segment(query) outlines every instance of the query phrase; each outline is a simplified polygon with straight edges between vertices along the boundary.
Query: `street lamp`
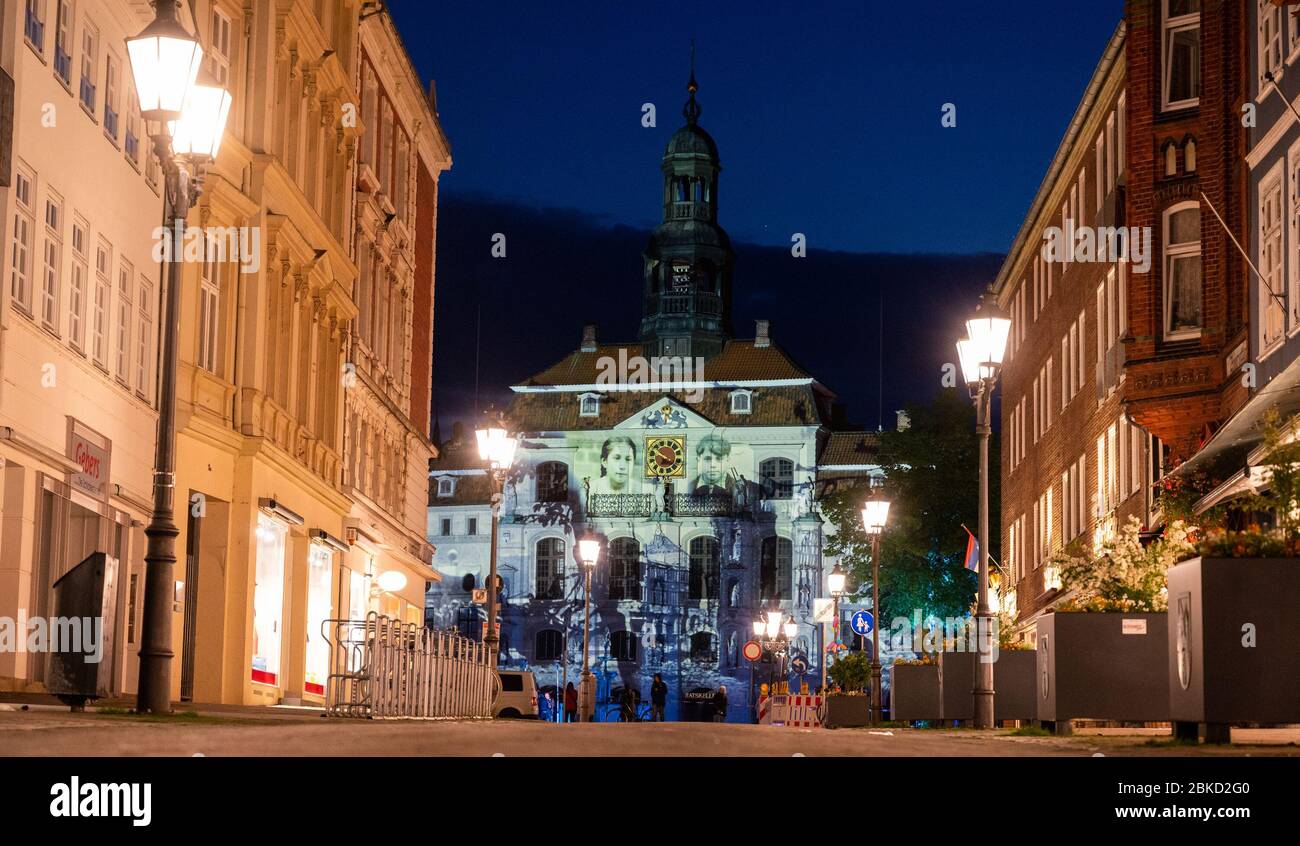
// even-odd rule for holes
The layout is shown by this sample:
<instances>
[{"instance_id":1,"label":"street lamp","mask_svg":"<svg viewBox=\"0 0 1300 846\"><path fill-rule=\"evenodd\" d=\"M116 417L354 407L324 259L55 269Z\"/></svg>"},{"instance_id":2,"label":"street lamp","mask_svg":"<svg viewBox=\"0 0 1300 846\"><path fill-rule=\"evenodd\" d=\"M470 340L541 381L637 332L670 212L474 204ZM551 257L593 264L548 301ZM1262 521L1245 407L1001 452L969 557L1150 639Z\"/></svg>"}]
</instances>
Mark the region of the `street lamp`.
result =
<instances>
[{"instance_id":1,"label":"street lamp","mask_svg":"<svg viewBox=\"0 0 1300 846\"><path fill-rule=\"evenodd\" d=\"M771 607L767 611L762 611L752 624L755 638L763 649L777 659L780 667L779 671L775 661L771 666L769 677L771 692L774 696L778 691L772 675L778 671L783 678L785 674L785 657L789 650L789 646L797 634L798 626L792 615L788 617L779 608L778 602L773 600Z\"/></svg>"},{"instance_id":2,"label":"street lamp","mask_svg":"<svg viewBox=\"0 0 1300 846\"><path fill-rule=\"evenodd\" d=\"M844 592L846 581L846 576L837 560L827 578L827 584L833 603L833 616L832 631L836 643L838 642L839 630L839 602ZM824 644L821 658L822 672L822 692L826 691L829 658Z\"/></svg>"},{"instance_id":3,"label":"street lamp","mask_svg":"<svg viewBox=\"0 0 1300 846\"><path fill-rule=\"evenodd\" d=\"M162 340L152 513L147 529L145 595L136 708L141 713L165 714L170 712L175 540L179 533L174 521L176 376L180 278L186 220L201 191L205 172L220 146L230 104L229 93L217 85L195 85L203 57L202 45L177 21L177 0L154 0L154 20L137 36L127 40L127 49L141 111L165 176L166 295L163 299L159 323Z\"/></svg>"},{"instance_id":4,"label":"street lamp","mask_svg":"<svg viewBox=\"0 0 1300 846\"><path fill-rule=\"evenodd\" d=\"M583 667L580 681L579 702L579 710L582 722L590 722L594 713L595 693L595 679L589 668L590 608L591 577L600 556L601 543L596 537L589 537L578 541L579 557L584 566L584 594L585 614L583 648Z\"/></svg>"},{"instance_id":5,"label":"street lamp","mask_svg":"<svg viewBox=\"0 0 1300 846\"><path fill-rule=\"evenodd\" d=\"M890 505L890 501L877 494L873 494L864 504L861 514L864 530L870 536L872 547L872 566L873 570L872 587L872 651L870 704L872 723L879 723L882 712L881 667L879 659L879 641L878 634L881 623L879 596L879 574L880 538L886 524Z\"/></svg>"},{"instance_id":6,"label":"street lamp","mask_svg":"<svg viewBox=\"0 0 1300 846\"><path fill-rule=\"evenodd\" d=\"M498 530L502 495L505 482L517 448L517 439L510 436L504 425L504 421L499 418L496 425L488 425L475 430L480 458L489 464L489 476L491 484L491 531L487 613L488 623L484 641L493 667L497 666L499 650L499 636L497 627L498 575Z\"/></svg>"},{"instance_id":7,"label":"street lamp","mask_svg":"<svg viewBox=\"0 0 1300 846\"><path fill-rule=\"evenodd\" d=\"M988 459L991 430L991 400L1003 359L1010 330L1010 321L1000 313L991 297L986 294L974 318L967 321L968 337L958 341L957 347L963 373L976 409L976 428L979 441L979 579L976 619L979 648L983 653L984 638L992 636L993 619L989 593L988 525ZM992 728L994 724L994 698L993 663L981 659L976 662L974 696L974 724L976 728Z\"/></svg>"}]
</instances>

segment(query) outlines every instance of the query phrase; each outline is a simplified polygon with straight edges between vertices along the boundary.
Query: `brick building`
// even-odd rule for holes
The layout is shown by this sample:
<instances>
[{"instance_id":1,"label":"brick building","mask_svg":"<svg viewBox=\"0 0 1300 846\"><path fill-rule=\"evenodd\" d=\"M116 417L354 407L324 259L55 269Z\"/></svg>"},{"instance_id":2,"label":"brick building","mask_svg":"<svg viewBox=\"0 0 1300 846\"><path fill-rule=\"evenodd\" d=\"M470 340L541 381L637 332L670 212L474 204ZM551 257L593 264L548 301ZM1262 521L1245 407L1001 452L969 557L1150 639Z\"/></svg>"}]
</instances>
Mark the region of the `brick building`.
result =
<instances>
[{"instance_id":1,"label":"brick building","mask_svg":"<svg viewBox=\"0 0 1300 846\"><path fill-rule=\"evenodd\" d=\"M1243 242L1246 225L1244 141L1241 120L1245 91L1245 9L1250 3L1185 0L1131 0L1126 4L1128 95L1126 204L1129 225L1152 232L1152 271L1133 278L1128 297L1128 334L1124 340L1126 371L1123 400L1131 418L1164 442L1166 468L1192 455L1247 398L1239 372L1247 357L1248 268L1224 225Z\"/></svg>"},{"instance_id":2,"label":"brick building","mask_svg":"<svg viewBox=\"0 0 1300 846\"><path fill-rule=\"evenodd\" d=\"M1122 241L1098 236L1125 225L1126 142L1126 25L1121 21L1109 41L993 287L1001 307L1011 316L1012 326L1001 383L1003 608L1013 613L1024 638L1032 640L1032 621L1059 597L1059 576L1050 564L1053 553L1072 544L1089 546L1133 513L1146 520L1150 437L1125 416L1122 405L1123 357L1128 289L1144 265L1123 260Z\"/></svg>"}]
</instances>

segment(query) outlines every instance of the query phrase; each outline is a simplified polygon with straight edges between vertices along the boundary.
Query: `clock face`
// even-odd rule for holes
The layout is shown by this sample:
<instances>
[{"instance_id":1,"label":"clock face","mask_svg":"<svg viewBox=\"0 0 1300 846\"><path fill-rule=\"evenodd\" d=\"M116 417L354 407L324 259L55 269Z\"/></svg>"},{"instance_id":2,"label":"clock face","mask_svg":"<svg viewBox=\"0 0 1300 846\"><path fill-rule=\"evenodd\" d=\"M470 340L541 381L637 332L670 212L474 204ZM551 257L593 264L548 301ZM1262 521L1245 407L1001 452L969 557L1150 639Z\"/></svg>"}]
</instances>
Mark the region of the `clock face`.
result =
<instances>
[{"instance_id":1,"label":"clock face","mask_svg":"<svg viewBox=\"0 0 1300 846\"><path fill-rule=\"evenodd\" d=\"M685 437L676 437L651 437L646 439L646 477L668 478L685 476Z\"/></svg>"}]
</instances>

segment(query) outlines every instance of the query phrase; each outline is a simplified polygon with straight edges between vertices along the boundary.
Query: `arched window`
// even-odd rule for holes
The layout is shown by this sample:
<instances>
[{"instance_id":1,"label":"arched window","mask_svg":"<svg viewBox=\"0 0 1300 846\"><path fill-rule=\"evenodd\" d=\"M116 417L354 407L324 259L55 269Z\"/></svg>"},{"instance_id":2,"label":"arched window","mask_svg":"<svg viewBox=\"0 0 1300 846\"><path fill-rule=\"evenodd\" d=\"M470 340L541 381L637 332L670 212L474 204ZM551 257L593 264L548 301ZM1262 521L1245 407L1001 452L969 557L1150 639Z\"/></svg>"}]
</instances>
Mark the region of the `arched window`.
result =
<instances>
[{"instance_id":1,"label":"arched window","mask_svg":"<svg viewBox=\"0 0 1300 846\"><path fill-rule=\"evenodd\" d=\"M568 466L562 462L552 461L540 463L537 470L536 489L536 501L546 503L568 502Z\"/></svg>"},{"instance_id":2,"label":"arched window","mask_svg":"<svg viewBox=\"0 0 1300 846\"><path fill-rule=\"evenodd\" d=\"M791 577L792 545L789 539L778 537L769 537L762 540L760 570L760 587L762 600L789 600L791 596Z\"/></svg>"},{"instance_id":3,"label":"arched window","mask_svg":"<svg viewBox=\"0 0 1300 846\"><path fill-rule=\"evenodd\" d=\"M637 657L637 639L632 633L624 630L612 633L610 641L611 657L620 662L636 663Z\"/></svg>"},{"instance_id":4,"label":"arched window","mask_svg":"<svg viewBox=\"0 0 1300 846\"><path fill-rule=\"evenodd\" d=\"M609 600L641 600L640 553L639 544L634 538L616 538L611 542L609 548L610 579L609 584Z\"/></svg>"},{"instance_id":5,"label":"arched window","mask_svg":"<svg viewBox=\"0 0 1300 846\"><path fill-rule=\"evenodd\" d=\"M537 599L563 599L565 542L559 538L544 538L536 544L536 584L535 595Z\"/></svg>"},{"instance_id":6,"label":"arched window","mask_svg":"<svg viewBox=\"0 0 1300 846\"><path fill-rule=\"evenodd\" d=\"M538 632L535 639L534 660L538 662L557 661L562 657L564 645L564 637L561 631L553 629L545 629Z\"/></svg>"},{"instance_id":7,"label":"arched window","mask_svg":"<svg viewBox=\"0 0 1300 846\"><path fill-rule=\"evenodd\" d=\"M711 632L701 631L690 636L690 659L695 662L712 664L717 662L717 642L715 637Z\"/></svg>"},{"instance_id":8,"label":"arched window","mask_svg":"<svg viewBox=\"0 0 1300 846\"><path fill-rule=\"evenodd\" d=\"M720 572L719 559L720 546L716 538L708 536L694 538L689 545L689 569L688 598L693 601L717 599Z\"/></svg>"},{"instance_id":9,"label":"arched window","mask_svg":"<svg viewBox=\"0 0 1300 846\"><path fill-rule=\"evenodd\" d=\"M760 465L760 480L764 499L771 500L786 500L792 498L793 490L793 461L783 458L773 458L763 461Z\"/></svg>"}]
</instances>

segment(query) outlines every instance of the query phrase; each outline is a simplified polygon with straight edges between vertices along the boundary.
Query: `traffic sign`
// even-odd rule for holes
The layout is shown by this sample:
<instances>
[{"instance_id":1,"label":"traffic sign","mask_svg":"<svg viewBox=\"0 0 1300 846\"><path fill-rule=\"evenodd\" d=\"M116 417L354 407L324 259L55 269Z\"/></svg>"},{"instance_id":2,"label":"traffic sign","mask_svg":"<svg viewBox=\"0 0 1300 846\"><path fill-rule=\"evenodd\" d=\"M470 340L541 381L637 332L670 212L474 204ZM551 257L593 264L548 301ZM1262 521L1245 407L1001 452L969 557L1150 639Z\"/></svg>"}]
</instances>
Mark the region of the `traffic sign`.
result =
<instances>
[{"instance_id":1,"label":"traffic sign","mask_svg":"<svg viewBox=\"0 0 1300 846\"><path fill-rule=\"evenodd\" d=\"M855 613L851 620L851 625L853 630L856 634L865 636L873 630L874 621L871 613L864 610Z\"/></svg>"},{"instance_id":2,"label":"traffic sign","mask_svg":"<svg viewBox=\"0 0 1300 846\"><path fill-rule=\"evenodd\" d=\"M758 661L762 655L762 648L758 642L751 640L746 642L742 650L743 657L752 662Z\"/></svg>"},{"instance_id":3,"label":"traffic sign","mask_svg":"<svg viewBox=\"0 0 1300 846\"><path fill-rule=\"evenodd\" d=\"M488 598L487 589L477 588L472 590L471 602L474 604L485 604Z\"/></svg>"},{"instance_id":4,"label":"traffic sign","mask_svg":"<svg viewBox=\"0 0 1300 846\"><path fill-rule=\"evenodd\" d=\"M808 669L808 664L806 659L802 656L797 656L791 663L791 668L795 674L804 675Z\"/></svg>"}]
</instances>

